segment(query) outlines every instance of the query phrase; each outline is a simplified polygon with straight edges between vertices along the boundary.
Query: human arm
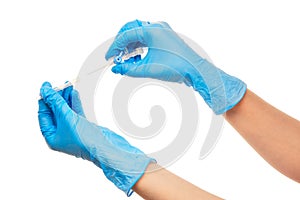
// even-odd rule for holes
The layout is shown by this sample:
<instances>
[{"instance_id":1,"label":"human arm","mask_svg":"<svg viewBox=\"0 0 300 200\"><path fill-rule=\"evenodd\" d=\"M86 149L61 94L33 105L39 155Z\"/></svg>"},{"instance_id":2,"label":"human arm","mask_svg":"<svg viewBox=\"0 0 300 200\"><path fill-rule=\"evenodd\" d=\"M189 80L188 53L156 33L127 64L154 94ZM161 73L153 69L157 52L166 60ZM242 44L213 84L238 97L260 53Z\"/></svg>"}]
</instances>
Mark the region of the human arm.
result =
<instances>
[{"instance_id":1,"label":"human arm","mask_svg":"<svg viewBox=\"0 0 300 200\"><path fill-rule=\"evenodd\" d=\"M134 191L142 197L147 200L180 200L184 199L195 200L217 200L222 199L203 190L192 184L179 177L154 163L150 163L147 169L147 173L144 174L141 179L137 182L133 188Z\"/></svg>"},{"instance_id":2,"label":"human arm","mask_svg":"<svg viewBox=\"0 0 300 200\"><path fill-rule=\"evenodd\" d=\"M154 161L137 148L132 146L123 138L107 128L99 126L88 121L84 116L77 93L70 87L61 92L57 92L51 88L50 83L45 82L42 86L40 92L42 99L38 101L39 105L38 117L41 131L48 145L51 149L81 158L92 162L98 167L102 169L105 176L121 190L125 192L129 197L132 193L132 186L140 179L149 163Z\"/></svg>"},{"instance_id":3,"label":"human arm","mask_svg":"<svg viewBox=\"0 0 300 200\"><path fill-rule=\"evenodd\" d=\"M209 107L217 114L222 114L238 103L243 96L246 90L246 84L237 78L227 74L199 55L193 49L188 46L183 39L178 36L166 22L159 22L153 23L136 20L124 25L120 30L114 41L106 53L106 59L117 56L122 52L130 52L139 47L148 47L147 55L142 60L139 56L117 64L112 68L112 72L128 76L142 78L152 78L172 82L183 83L192 88L201 95Z\"/></svg>"},{"instance_id":4,"label":"human arm","mask_svg":"<svg viewBox=\"0 0 300 200\"><path fill-rule=\"evenodd\" d=\"M54 91L49 83L42 84L41 95L43 99L39 100L39 109L38 114L41 131L49 147L54 150L85 159L92 162L97 166L102 169L106 177L129 196L132 194L132 189L146 199L170 199L174 200L174 194L178 197L192 197L188 199L198 199L202 197L215 197L178 177L164 169L153 168L152 166L158 167L153 159L149 158L141 151L135 147L131 146L125 139L106 128L94 124L85 119L78 93L70 87L58 92Z\"/></svg>"},{"instance_id":5,"label":"human arm","mask_svg":"<svg viewBox=\"0 0 300 200\"><path fill-rule=\"evenodd\" d=\"M269 163L276 169L288 177L300 183L300 122L297 120L280 111L268 103L249 90L248 89L242 100L233 108L225 113L224 117L258 153Z\"/></svg>"},{"instance_id":6,"label":"human arm","mask_svg":"<svg viewBox=\"0 0 300 200\"><path fill-rule=\"evenodd\" d=\"M145 77L174 82L183 83L191 87L201 95L209 107L217 114L222 114L226 113L225 117L261 156L269 162L275 168L290 178L299 182L300 164L299 138L300 130L298 121L279 111L249 91L246 93L247 88L245 83L237 78L227 74L203 58L195 52L164 22L154 24L137 20L124 25L121 29L107 53L107 57L113 56L126 47L130 49L134 47L146 46L150 49L144 59L134 62L129 61L117 65L111 70L115 73L118 73L133 77Z\"/></svg>"}]
</instances>

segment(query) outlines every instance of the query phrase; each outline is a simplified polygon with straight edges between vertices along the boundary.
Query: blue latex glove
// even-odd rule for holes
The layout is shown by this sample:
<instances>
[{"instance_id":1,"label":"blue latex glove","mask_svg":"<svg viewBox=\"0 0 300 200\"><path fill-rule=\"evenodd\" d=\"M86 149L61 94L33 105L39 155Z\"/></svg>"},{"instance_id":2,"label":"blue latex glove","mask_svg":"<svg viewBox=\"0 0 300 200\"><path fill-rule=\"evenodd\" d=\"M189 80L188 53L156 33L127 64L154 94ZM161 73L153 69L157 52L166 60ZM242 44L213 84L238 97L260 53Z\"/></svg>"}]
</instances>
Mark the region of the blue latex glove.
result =
<instances>
[{"instance_id":1,"label":"blue latex glove","mask_svg":"<svg viewBox=\"0 0 300 200\"><path fill-rule=\"evenodd\" d=\"M153 159L146 156L143 152L129 144L125 139L106 128L97 125L88 121L84 116L78 94L72 87L70 87L61 92L54 91L49 83L45 82L42 86L40 92L43 99L39 100L39 107L38 116L41 131L47 143L51 149L62 152L91 161L103 170L106 177L111 181L120 189L124 191L128 196L132 194L132 188L144 173L147 166ZM74 105L74 110L70 109L70 105Z\"/></svg>"},{"instance_id":2,"label":"blue latex glove","mask_svg":"<svg viewBox=\"0 0 300 200\"><path fill-rule=\"evenodd\" d=\"M84 117L85 117L85 115L82 106L79 94L77 90L74 90L72 85L62 90L59 90L58 92L63 98L72 110L76 113Z\"/></svg>"},{"instance_id":3,"label":"blue latex glove","mask_svg":"<svg viewBox=\"0 0 300 200\"><path fill-rule=\"evenodd\" d=\"M152 23L135 20L124 25L119 32L106 54L106 59L116 56L122 51L132 51L138 47L148 47L148 53L144 59L131 59L122 63L118 64L112 68L112 72L134 77L145 77L174 82L184 83L188 86L192 86L204 99L210 108L217 114L222 114L237 104L242 98L246 91L246 84L237 78L229 75L216 67L211 63L204 59L194 51L172 30L168 24L164 22Z\"/></svg>"}]
</instances>

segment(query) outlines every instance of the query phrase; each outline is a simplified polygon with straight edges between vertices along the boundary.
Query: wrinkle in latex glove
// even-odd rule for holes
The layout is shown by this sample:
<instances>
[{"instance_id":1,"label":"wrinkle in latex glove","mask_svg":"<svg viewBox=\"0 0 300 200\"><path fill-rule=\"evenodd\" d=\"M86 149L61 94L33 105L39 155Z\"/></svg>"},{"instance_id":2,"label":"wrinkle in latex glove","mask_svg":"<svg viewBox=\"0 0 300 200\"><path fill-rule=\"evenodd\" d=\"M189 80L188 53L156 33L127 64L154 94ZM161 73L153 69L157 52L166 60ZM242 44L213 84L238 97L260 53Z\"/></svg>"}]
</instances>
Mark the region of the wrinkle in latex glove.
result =
<instances>
[{"instance_id":1,"label":"wrinkle in latex glove","mask_svg":"<svg viewBox=\"0 0 300 200\"><path fill-rule=\"evenodd\" d=\"M237 78L227 74L200 56L181 39L171 28L166 22L152 23L135 20L124 25L119 32L106 54L106 60L116 55L125 48L136 47L148 47L148 54L142 59L136 62L130 62L130 60L126 62L118 64L112 68L112 72L133 77L141 77L159 79L159 80L184 83L188 86L192 86L204 99L210 108L217 114L221 114L232 108L242 99L246 91L246 84Z\"/></svg>"},{"instance_id":2,"label":"wrinkle in latex glove","mask_svg":"<svg viewBox=\"0 0 300 200\"><path fill-rule=\"evenodd\" d=\"M38 115L41 131L48 145L51 149L79 157L91 161L103 170L106 177L129 196L132 192L133 185L140 179L149 163L154 160L145 155L142 151L130 145L125 139L108 129L97 125L88 121L84 116L79 97L72 87L65 88L63 91L58 92L52 89L51 85L47 82L42 85L40 92L43 99L39 100L39 108ZM71 109L70 105L75 105L76 110Z\"/></svg>"}]
</instances>

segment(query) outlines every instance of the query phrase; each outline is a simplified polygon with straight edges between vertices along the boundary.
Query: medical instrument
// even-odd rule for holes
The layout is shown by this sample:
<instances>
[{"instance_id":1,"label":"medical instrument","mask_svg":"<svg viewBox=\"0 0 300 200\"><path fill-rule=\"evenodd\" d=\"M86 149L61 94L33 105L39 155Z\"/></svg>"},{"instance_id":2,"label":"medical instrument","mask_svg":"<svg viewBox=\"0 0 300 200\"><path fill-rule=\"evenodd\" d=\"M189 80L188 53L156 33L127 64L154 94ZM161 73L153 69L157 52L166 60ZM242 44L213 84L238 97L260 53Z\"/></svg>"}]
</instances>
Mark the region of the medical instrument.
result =
<instances>
[{"instance_id":1,"label":"medical instrument","mask_svg":"<svg viewBox=\"0 0 300 200\"><path fill-rule=\"evenodd\" d=\"M92 75L94 73L102 69L118 64L120 64L127 60L136 56L141 55L147 52L147 48L145 47L139 47L137 48L131 52L130 53L126 47L124 50L125 51L120 51L119 55L112 57L109 60L108 58L107 64L101 66L94 70L87 73L86 76ZM80 81L80 77L77 77L77 78L67 82L64 84L60 86L52 88L56 91L60 91L77 83ZM41 96L38 98L41 99Z\"/></svg>"},{"instance_id":2,"label":"medical instrument","mask_svg":"<svg viewBox=\"0 0 300 200\"><path fill-rule=\"evenodd\" d=\"M127 48L125 48L125 50L120 52L118 56L113 57L109 58L107 64L104 65L88 73L88 75L92 74L104 68L123 63L125 61L136 56L141 55L147 52L147 48L145 47L139 47L134 50L135 51L130 52L129 53Z\"/></svg>"}]
</instances>

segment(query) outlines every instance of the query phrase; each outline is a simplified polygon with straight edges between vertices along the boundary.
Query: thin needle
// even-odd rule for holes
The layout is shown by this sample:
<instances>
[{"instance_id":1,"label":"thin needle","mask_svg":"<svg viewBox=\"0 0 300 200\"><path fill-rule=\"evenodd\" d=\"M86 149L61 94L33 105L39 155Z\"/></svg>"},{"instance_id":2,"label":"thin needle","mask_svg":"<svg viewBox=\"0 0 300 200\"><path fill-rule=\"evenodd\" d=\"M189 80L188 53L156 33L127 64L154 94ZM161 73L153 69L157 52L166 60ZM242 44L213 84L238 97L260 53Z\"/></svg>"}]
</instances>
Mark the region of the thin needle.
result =
<instances>
[{"instance_id":1,"label":"thin needle","mask_svg":"<svg viewBox=\"0 0 300 200\"><path fill-rule=\"evenodd\" d=\"M144 48L140 47L141 48L136 48L133 52L129 53L125 53L128 52L126 48L125 52L121 51L119 55L109 59L107 64L100 67L94 70L89 72L87 75L90 75L104 68L110 67L111 66L115 64L119 64L125 61L126 60L130 59L131 57L135 57L135 56L143 54L145 50ZM56 91L60 91L66 88L71 86L80 81L79 77L71 81L69 81L63 85L62 85L58 87L52 88ZM40 99L42 99L41 95L39 98Z\"/></svg>"}]
</instances>

